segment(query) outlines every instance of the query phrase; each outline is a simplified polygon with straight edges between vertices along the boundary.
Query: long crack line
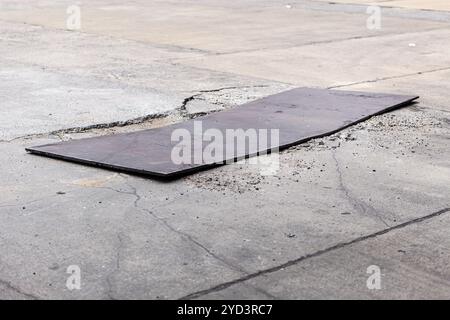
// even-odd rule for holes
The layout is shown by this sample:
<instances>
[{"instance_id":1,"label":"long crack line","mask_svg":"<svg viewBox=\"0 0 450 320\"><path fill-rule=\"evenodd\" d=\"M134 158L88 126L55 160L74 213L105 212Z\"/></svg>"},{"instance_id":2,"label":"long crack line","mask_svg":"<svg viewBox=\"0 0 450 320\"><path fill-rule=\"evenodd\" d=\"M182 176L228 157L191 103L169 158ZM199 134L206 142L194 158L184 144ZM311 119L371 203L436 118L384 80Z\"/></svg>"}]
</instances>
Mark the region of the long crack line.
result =
<instances>
[{"instance_id":1,"label":"long crack line","mask_svg":"<svg viewBox=\"0 0 450 320\"><path fill-rule=\"evenodd\" d=\"M187 106L189 102L193 101L194 100L198 97L205 93L211 93L218 92L226 90L240 89L251 88L258 88L269 87L269 85L252 85L250 86L232 86L217 88L218 89L199 90L198 93L192 95L184 99L181 105L178 109L182 117L186 117L191 118L197 116L197 114L191 115L188 114ZM201 115L207 114L205 113L201 113ZM210 111L213 112L215 111Z\"/></svg>"},{"instance_id":2,"label":"long crack line","mask_svg":"<svg viewBox=\"0 0 450 320\"><path fill-rule=\"evenodd\" d=\"M237 284L268 274L290 267L308 259L314 258L333 251L358 243L381 236L395 230L399 230L414 224L420 223L439 216L450 211L450 207L448 207L443 209L422 217L414 219L380 231L345 242L339 243L330 247L308 254L274 267L262 270L231 281L220 284L211 288L195 292L180 298L180 300L194 299L211 293L220 291Z\"/></svg>"},{"instance_id":3,"label":"long crack line","mask_svg":"<svg viewBox=\"0 0 450 320\"><path fill-rule=\"evenodd\" d=\"M171 116L177 116L177 112L182 119L190 119L202 115L207 115L205 114L216 112L215 110L193 114L188 114L187 107L188 103L205 93L219 92L225 90L252 88L258 88L269 87L269 85L253 85L249 86L233 86L204 90L200 90L196 93L184 99L179 107L169 111L160 113L155 113L142 116L126 120L121 120L84 126L71 127L42 133L36 133L19 136L11 139L0 139L0 143L9 143L17 140L28 139L51 136L57 136L61 141L64 134L82 133L98 129L107 129L142 124L152 120L165 118Z\"/></svg>"},{"instance_id":4,"label":"long crack line","mask_svg":"<svg viewBox=\"0 0 450 320\"><path fill-rule=\"evenodd\" d=\"M440 68L422 71L406 74L393 76L383 77L378 78L369 80L365 80L361 81L338 85L328 87L325 89L333 89L352 86L361 84L372 83L389 80L403 78L419 75L427 74L437 72L443 71L450 70L450 67L444 67Z\"/></svg>"},{"instance_id":5,"label":"long crack line","mask_svg":"<svg viewBox=\"0 0 450 320\"><path fill-rule=\"evenodd\" d=\"M234 265L225 259L217 255L190 235L186 233L175 228L171 225L164 219L157 215L152 211L146 208L139 205L140 200L141 201L142 197L138 194L137 190L133 185L127 184L132 190L129 194L135 195L134 207L139 210L147 213L171 231L179 235L193 244L205 252L210 256L219 261L226 266L231 269L240 273L244 274L248 274L248 272L242 268Z\"/></svg>"},{"instance_id":6,"label":"long crack line","mask_svg":"<svg viewBox=\"0 0 450 320\"><path fill-rule=\"evenodd\" d=\"M36 300L40 300L38 299L40 298L35 295L25 292L19 288L13 285L9 282L4 280L0 280L0 285L2 285L11 290L29 299Z\"/></svg>"},{"instance_id":7,"label":"long crack line","mask_svg":"<svg viewBox=\"0 0 450 320\"><path fill-rule=\"evenodd\" d=\"M112 279L117 271L121 270L120 269L121 252L123 247L123 242L122 237L120 233L117 234L118 243L116 251L115 266L115 268L110 272L106 278L107 288L108 288L107 293L108 298L111 300L117 300L114 296L113 284ZM113 190L119 192L119 191L112 189Z\"/></svg>"},{"instance_id":8,"label":"long crack line","mask_svg":"<svg viewBox=\"0 0 450 320\"><path fill-rule=\"evenodd\" d=\"M346 198L353 208L366 215L368 215L371 211L370 217L376 216L387 228L391 226L380 216L379 216L374 208L366 203L356 198L351 195L349 189L345 186L342 173L339 162L336 157L336 150L332 150L332 157L335 162L336 170L338 174L339 187L344 194Z\"/></svg>"}]
</instances>

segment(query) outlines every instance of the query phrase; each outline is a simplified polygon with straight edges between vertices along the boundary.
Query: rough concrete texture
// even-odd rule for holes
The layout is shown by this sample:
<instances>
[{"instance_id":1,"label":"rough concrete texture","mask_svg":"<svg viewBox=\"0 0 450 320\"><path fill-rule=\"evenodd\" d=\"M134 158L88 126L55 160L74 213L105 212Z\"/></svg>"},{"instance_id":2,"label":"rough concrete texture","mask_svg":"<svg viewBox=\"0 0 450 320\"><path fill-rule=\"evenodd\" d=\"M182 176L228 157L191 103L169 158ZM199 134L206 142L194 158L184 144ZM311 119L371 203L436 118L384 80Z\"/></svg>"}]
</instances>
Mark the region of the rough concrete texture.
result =
<instances>
[{"instance_id":1,"label":"rough concrete texture","mask_svg":"<svg viewBox=\"0 0 450 320\"><path fill-rule=\"evenodd\" d=\"M415 9L434 10L450 11L450 3L446 0L434 0L430 1L416 0L335 0L332 2L339 3L351 4L372 5L377 5L385 7L395 7ZM328 1L326 0L320 0L323 1Z\"/></svg>"},{"instance_id":2,"label":"rough concrete texture","mask_svg":"<svg viewBox=\"0 0 450 320\"><path fill-rule=\"evenodd\" d=\"M411 3L405 8L385 8L381 30L367 30L366 2L335 4L319 1L201 1L135 1L125 6L122 1L98 0L81 5L81 31L65 31L66 8L72 1L0 1L0 122L1 126L0 277L0 299L75 299L272 298L368 298L450 298L449 268L450 164L449 134L450 20L440 1L387 1L379 4ZM161 126L224 109L299 85L422 95L417 104L369 120L328 137L316 139L281 153L279 173L264 177L257 166L242 162L210 170L168 183L29 155L23 150L26 146ZM382 274L380 291L367 289L368 266L379 265ZM81 267L81 290L69 290L66 286L69 265Z\"/></svg>"}]
</instances>

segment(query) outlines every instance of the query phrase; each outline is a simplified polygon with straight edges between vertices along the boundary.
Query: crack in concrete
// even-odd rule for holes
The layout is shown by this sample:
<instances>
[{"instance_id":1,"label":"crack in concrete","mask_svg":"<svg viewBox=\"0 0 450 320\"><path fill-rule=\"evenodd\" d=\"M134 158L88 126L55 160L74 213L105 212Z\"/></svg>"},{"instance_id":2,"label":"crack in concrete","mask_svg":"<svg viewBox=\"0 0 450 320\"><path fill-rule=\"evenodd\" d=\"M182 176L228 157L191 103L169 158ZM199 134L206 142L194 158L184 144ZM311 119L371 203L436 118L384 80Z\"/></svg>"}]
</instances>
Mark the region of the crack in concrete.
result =
<instances>
[{"instance_id":1,"label":"crack in concrete","mask_svg":"<svg viewBox=\"0 0 450 320\"><path fill-rule=\"evenodd\" d=\"M421 71L413 73L400 75L385 77L384 77L368 80L339 85L332 86L325 88L328 89L333 89L345 87L352 86L360 84L372 83L389 80L403 78L408 77L425 74L443 71L450 70L450 67L443 67L441 68L433 69L429 70Z\"/></svg>"},{"instance_id":2,"label":"crack in concrete","mask_svg":"<svg viewBox=\"0 0 450 320\"><path fill-rule=\"evenodd\" d=\"M40 298L38 296L25 292L16 286L12 285L10 282L3 280L0 279L0 285L2 285L11 290L29 299L36 300L40 300Z\"/></svg>"},{"instance_id":3,"label":"crack in concrete","mask_svg":"<svg viewBox=\"0 0 450 320\"><path fill-rule=\"evenodd\" d=\"M269 47L255 49L241 50L232 51L226 52L220 52L210 55L217 56L223 56L236 54L249 53L255 53L263 51L272 50L282 50L295 48L299 48L307 46L312 46L326 44L330 44L349 41L354 40L361 40L375 38L380 38L392 36L397 36L408 35L432 31L446 30L450 28L448 26L444 27L439 27L426 29L419 31L396 32L392 32L380 34L370 35L362 35L333 39L327 39L323 40L313 41L302 43L296 44L298 45L293 44L285 46ZM175 61L182 62L186 60L192 60L196 58L179 58Z\"/></svg>"},{"instance_id":4,"label":"crack in concrete","mask_svg":"<svg viewBox=\"0 0 450 320\"><path fill-rule=\"evenodd\" d=\"M163 113L157 113L143 116L131 119L120 121L112 121L114 122L96 124L84 126L74 127L56 130L45 133L41 133L31 134L21 136L8 140L0 140L0 142L4 142L8 143L12 142L16 140L36 138L48 136L56 136L61 139L61 135L75 133L82 133L97 129L107 129L117 127L123 127L132 125L141 124L147 121L166 117L172 114L169 112L165 112Z\"/></svg>"},{"instance_id":5,"label":"crack in concrete","mask_svg":"<svg viewBox=\"0 0 450 320\"><path fill-rule=\"evenodd\" d=\"M137 188L130 184L126 182L124 183L133 191L125 191L116 189L109 187L94 187L97 189L104 189L113 191L118 193L130 195L134 196L135 198L133 205L136 209L145 212L149 214L160 223L164 225L168 229L173 232L179 235L204 251L209 255L223 264L229 268L240 273L245 274L249 274L246 270L234 265L225 259L215 254L209 249L193 237L186 233L176 229L171 225L164 219L157 215L152 211L139 205L142 198L137 191ZM266 293L262 290L261 292L265 294L271 298L270 294ZM127 179L127 176L121 175L125 179ZM108 278L107 280L108 285L110 285Z\"/></svg>"},{"instance_id":6,"label":"crack in concrete","mask_svg":"<svg viewBox=\"0 0 450 320\"><path fill-rule=\"evenodd\" d=\"M344 193L345 197L354 209L362 213L367 216L372 217L376 217L387 227L391 227L382 217L378 215L376 210L371 206L363 201L352 196L349 190L344 183L343 178L342 170L341 170L339 162L336 157L336 149L333 149L331 153L332 157L335 162L336 170L338 174L338 178L339 186L340 190Z\"/></svg>"},{"instance_id":7,"label":"crack in concrete","mask_svg":"<svg viewBox=\"0 0 450 320\"><path fill-rule=\"evenodd\" d=\"M117 300L114 296L113 284L112 279L114 277L115 273L119 271L120 269L121 253L123 246L123 242L122 237L120 233L117 234L118 243L116 251L115 266L115 268L110 272L106 278L107 287L108 289L106 293L109 300ZM119 191L112 189L110 189L118 192L120 192Z\"/></svg>"},{"instance_id":8,"label":"crack in concrete","mask_svg":"<svg viewBox=\"0 0 450 320\"><path fill-rule=\"evenodd\" d=\"M216 110L208 111L210 112L202 112L189 114L187 109L187 105L198 97L205 93L211 93L218 92L226 90L240 89L251 88L258 88L269 87L269 85L252 85L250 86L233 86L218 88L219 89L200 90L195 94L188 97L183 100L182 104L179 108L180 115L184 118L188 118L191 119L200 115L205 115L210 113L217 112Z\"/></svg>"},{"instance_id":9,"label":"crack in concrete","mask_svg":"<svg viewBox=\"0 0 450 320\"><path fill-rule=\"evenodd\" d=\"M176 52L192 52L206 55L214 53L213 51L197 48L177 45L173 44L169 44L146 41L138 40L134 39L115 36L106 34L77 30L76 33L84 35L97 37L101 39L115 40L118 39L124 42L130 43L134 43L139 44L153 48L165 49L169 52L175 51ZM67 30L66 28L50 27L52 26L38 24L24 21L9 20L2 18L0 22L18 25L25 25L41 29L52 32L58 32L72 34L75 32L72 30ZM155 60L160 62L170 61L170 57L165 59L161 58Z\"/></svg>"},{"instance_id":10,"label":"crack in concrete","mask_svg":"<svg viewBox=\"0 0 450 320\"><path fill-rule=\"evenodd\" d=\"M249 274L241 268L234 266L224 259L218 256L198 241L188 234L180 231L174 228L163 219L155 214L151 211L138 205L138 203L142 198L137 192L136 188L128 183L125 184L133 190L131 191L125 191L119 190L109 187L99 187L97 188L110 190L119 193L123 194L132 195L136 197L134 203L134 207L137 209L148 213L159 222L164 224L165 227L169 229L169 230L178 234L203 250L210 256L224 264L229 268L244 274ZM119 233L118 235L119 241L119 245L117 249L116 266L115 270L106 278L106 282L108 286L107 296L111 300L116 300L113 294L111 276L120 269L120 251L122 248L123 242ZM278 299L275 296L256 286L251 287L262 294L271 299ZM126 178L125 176L122 177Z\"/></svg>"},{"instance_id":11,"label":"crack in concrete","mask_svg":"<svg viewBox=\"0 0 450 320\"><path fill-rule=\"evenodd\" d=\"M54 195L48 196L37 199L32 200L24 203L16 204L4 204L0 205L0 208L15 207L22 206L26 206L31 204L37 202L50 199L51 198L57 197L60 195L56 194Z\"/></svg>"},{"instance_id":12,"label":"crack in concrete","mask_svg":"<svg viewBox=\"0 0 450 320\"><path fill-rule=\"evenodd\" d=\"M424 9L389 6L381 6L384 15L397 18L408 19L428 20L433 21L446 22L450 21L450 13L443 10L438 10ZM330 1L328 2L323 1L301 0L293 0L292 4L301 8L314 11L333 12L365 14L368 6L373 5L368 3L365 4L361 3L338 3ZM390 1L381 1L385 3Z\"/></svg>"},{"instance_id":13,"label":"crack in concrete","mask_svg":"<svg viewBox=\"0 0 450 320\"><path fill-rule=\"evenodd\" d=\"M192 95L186 98L182 101L181 106L170 111L159 113L155 113L142 116L126 120L121 120L104 123L81 126L56 130L45 133L36 133L19 136L9 140L4 139L0 139L0 143L9 143L17 140L28 139L51 136L57 136L61 141L64 134L83 133L98 129L108 129L118 127L122 127L141 124L152 120L166 118L166 117L179 115L183 119L191 119L200 116L215 112L218 110L213 110L206 112L193 113L189 114L186 107L188 103L205 93L219 92L224 90L228 90L250 88L258 88L269 87L269 85L252 85L250 86L232 86L206 90L199 90L198 93Z\"/></svg>"},{"instance_id":14,"label":"crack in concrete","mask_svg":"<svg viewBox=\"0 0 450 320\"><path fill-rule=\"evenodd\" d=\"M113 280L114 274L120 270L121 252L123 248L123 244L122 233L117 233L118 244L116 249L115 266L113 270L106 277L105 281L107 285L107 289L106 294L109 300L118 300L114 295L113 284ZM120 190L110 187L93 187L91 188L108 190L122 194L130 195L132 196L136 196L135 192ZM127 176L121 173L117 174L126 180ZM129 184L126 185L130 186Z\"/></svg>"},{"instance_id":15,"label":"crack in concrete","mask_svg":"<svg viewBox=\"0 0 450 320\"><path fill-rule=\"evenodd\" d=\"M189 294L179 299L180 300L194 299L211 293L221 291L231 286L245 282L249 280L281 270L295 265L305 260L321 256L322 255L358 243L371 239L373 239L390 232L404 228L414 224L420 223L441 215L450 211L450 207L448 207L432 213L428 215L411 220L364 236L362 236L346 242L339 243L330 247L305 255L277 266L259 271L231 281L220 284L216 286Z\"/></svg>"},{"instance_id":16,"label":"crack in concrete","mask_svg":"<svg viewBox=\"0 0 450 320\"><path fill-rule=\"evenodd\" d=\"M199 248L210 256L219 261L226 266L231 269L240 273L245 274L249 274L246 270L234 265L225 259L217 255L193 237L186 233L175 228L170 224L163 218L157 215L152 211L146 208L139 205L139 202L143 199L138 193L136 188L128 183L126 183L132 190L132 192L124 192L135 196L134 207L138 210L145 212L152 216L152 217L171 231L179 235L186 240L193 244Z\"/></svg>"}]
</instances>

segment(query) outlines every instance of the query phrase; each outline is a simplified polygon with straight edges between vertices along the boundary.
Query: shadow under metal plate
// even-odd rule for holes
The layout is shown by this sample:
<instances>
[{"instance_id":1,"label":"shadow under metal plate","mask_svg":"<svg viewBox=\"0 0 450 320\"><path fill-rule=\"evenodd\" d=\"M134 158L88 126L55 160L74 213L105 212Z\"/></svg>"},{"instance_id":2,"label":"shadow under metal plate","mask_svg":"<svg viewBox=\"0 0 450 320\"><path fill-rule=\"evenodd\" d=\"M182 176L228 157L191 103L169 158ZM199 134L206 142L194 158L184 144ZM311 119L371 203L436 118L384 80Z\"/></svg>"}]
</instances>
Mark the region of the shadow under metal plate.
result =
<instances>
[{"instance_id":1,"label":"shadow under metal plate","mask_svg":"<svg viewBox=\"0 0 450 320\"><path fill-rule=\"evenodd\" d=\"M407 105L419 97L409 96L347 91L304 88L297 88L237 106L229 110L214 113L188 121L164 127L134 132L89 138L32 147L25 149L34 154L131 173L169 178L184 175L210 167L222 164L226 161L241 159L278 146L280 150L306 141L312 138L329 135L349 126L365 120L374 115L380 114ZM224 154L221 161L183 164L175 164L171 158L172 149L179 142L171 142L172 131L182 128L186 129L193 135L195 121L201 121L203 131L212 128L220 130L225 138L225 129L256 129L279 130L279 144L256 150L240 149L228 160ZM192 146L192 153L200 148L200 152L210 142L205 142L201 146ZM223 141L223 150L226 150L227 141Z\"/></svg>"}]
</instances>

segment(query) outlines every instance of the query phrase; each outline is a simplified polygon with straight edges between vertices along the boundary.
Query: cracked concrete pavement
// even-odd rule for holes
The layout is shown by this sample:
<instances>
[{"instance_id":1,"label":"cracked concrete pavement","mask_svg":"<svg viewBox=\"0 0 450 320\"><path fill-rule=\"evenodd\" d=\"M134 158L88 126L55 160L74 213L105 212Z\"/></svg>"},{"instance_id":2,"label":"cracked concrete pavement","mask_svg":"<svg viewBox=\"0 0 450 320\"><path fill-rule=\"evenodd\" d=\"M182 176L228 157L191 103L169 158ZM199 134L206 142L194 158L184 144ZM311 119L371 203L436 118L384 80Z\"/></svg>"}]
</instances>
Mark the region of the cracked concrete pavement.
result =
<instances>
[{"instance_id":1,"label":"cracked concrete pavement","mask_svg":"<svg viewBox=\"0 0 450 320\"><path fill-rule=\"evenodd\" d=\"M1 163L0 238L0 298L5 299L255 299L345 299L450 298L450 258L448 229L450 225L450 151L449 144L450 12L446 2L413 0L383 1L381 30L366 29L368 1L299 1L251 0L239 1L211 0L131 1L97 0L81 4L81 31L65 31L66 9L72 1L33 0L22 2L0 0L0 159ZM280 170L274 176L262 176L257 166L241 162L165 182L29 155L23 150L27 146L162 126L222 110L297 86L306 86L421 95L417 104L376 117L335 134L285 150L280 155ZM366 288L368 266L378 265L383 273L380 291ZM68 266L79 265L81 272L81 290L70 290L66 286Z\"/></svg>"}]
</instances>

